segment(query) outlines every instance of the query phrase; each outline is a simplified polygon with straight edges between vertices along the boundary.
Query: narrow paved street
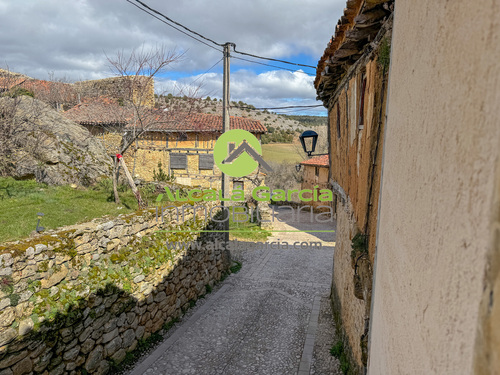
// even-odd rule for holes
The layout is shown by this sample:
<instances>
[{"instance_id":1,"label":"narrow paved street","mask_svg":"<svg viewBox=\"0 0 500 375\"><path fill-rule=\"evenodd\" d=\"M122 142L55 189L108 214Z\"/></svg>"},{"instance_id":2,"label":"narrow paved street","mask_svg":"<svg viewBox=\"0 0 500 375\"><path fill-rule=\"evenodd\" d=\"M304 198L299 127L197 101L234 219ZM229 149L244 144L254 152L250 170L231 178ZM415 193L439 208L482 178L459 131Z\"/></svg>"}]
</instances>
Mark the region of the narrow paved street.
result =
<instances>
[{"instance_id":1,"label":"narrow paved street","mask_svg":"<svg viewBox=\"0 0 500 375\"><path fill-rule=\"evenodd\" d=\"M227 278L220 289L206 297L202 304L195 306L161 344L131 371L130 375L155 374L271 374L316 374L337 373L335 360L327 353L332 342L324 342L332 339L324 333L329 330L333 332L329 314L328 297L331 283L334 241L334 233L275 233L267 241L287 241L290 245L297 241L322 241L322 249L260 249L253 243L249 249L234 253L232 257L242 261L243 267L240 272ZM298 224L291 221L290 215L280 211L279 216L281 220L274 225L274 230L334 230L334 223L320 224ZM318 349L318 338L323 333L323 348ZM320 305L323 317L319 324ZM301 221L307 220L304 213Z\"/></svg>"}]
</instances>

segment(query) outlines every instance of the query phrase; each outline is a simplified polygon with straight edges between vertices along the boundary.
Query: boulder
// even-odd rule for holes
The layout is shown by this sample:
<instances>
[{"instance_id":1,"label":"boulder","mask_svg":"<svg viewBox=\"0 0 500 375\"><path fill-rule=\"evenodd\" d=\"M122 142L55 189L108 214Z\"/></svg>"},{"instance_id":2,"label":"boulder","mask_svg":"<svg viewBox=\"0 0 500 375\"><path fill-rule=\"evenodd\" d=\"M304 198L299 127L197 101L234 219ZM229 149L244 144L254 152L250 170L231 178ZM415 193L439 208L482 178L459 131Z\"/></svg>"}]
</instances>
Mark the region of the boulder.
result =
<instances>
[{"instance_id":1,"label":"boulder","mask_svg":"<svg viewBox=\"0 0 500 375\"><path fill-rule=\"evenodd\" d=\"M4 97L0 98L0 112L4 119L0 123L3 133L8 139L8 146L4 143L0 151L6 161L0 165L0 173L6 174L18 179L36 178L37 181L55 185L72 184L87 186L110 174L112 167L112 159L106 152L103 144L84 127L68 119L45 103L27 96L21 96L16 98Z\"/></svg>"}]
</instances>

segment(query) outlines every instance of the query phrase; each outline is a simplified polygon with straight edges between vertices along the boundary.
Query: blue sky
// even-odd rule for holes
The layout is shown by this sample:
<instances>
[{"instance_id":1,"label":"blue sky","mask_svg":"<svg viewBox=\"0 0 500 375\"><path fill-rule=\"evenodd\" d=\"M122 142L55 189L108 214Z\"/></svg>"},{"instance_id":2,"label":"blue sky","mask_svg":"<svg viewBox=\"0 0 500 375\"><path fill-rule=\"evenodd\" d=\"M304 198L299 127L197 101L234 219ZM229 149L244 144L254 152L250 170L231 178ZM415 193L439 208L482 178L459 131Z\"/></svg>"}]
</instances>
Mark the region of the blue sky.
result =
<instances>
[{"instance_id":1,"label":"blue sky","mask_svg":"<svg viewBox=\"0 0 500 375\"><path fill-rule=\"evenodd\" d=\"M156 80L157 91L188 90L192 82L199 86L198 95L221 98L222 92L222 62L207 73L203 74L223 57L221 53L198 42L165 25L124 0L30 0L18 1L0 0L0 21L3 30L0 36L2 51L1 67L46 80L51 75L73 81L108 77L112 75L106 57L121 51L126 54L135 49L163 45L167 50L183 53L182 61L171 65L166 73ZM202 0L180 1L143 0L146 4L178 22L219 43L234 42L238 50L262 56L316 66L332 34L345 5L345 0L260 0L244 1ZM318 105L313 85L315 70L232 54L235 56L290 69L301 69L311 75L231 59L231 100L247 102L258 107L273 107L289 105ZM323 115L327 112L321 107L302 113Z\"/></svg>"}]
</instances>

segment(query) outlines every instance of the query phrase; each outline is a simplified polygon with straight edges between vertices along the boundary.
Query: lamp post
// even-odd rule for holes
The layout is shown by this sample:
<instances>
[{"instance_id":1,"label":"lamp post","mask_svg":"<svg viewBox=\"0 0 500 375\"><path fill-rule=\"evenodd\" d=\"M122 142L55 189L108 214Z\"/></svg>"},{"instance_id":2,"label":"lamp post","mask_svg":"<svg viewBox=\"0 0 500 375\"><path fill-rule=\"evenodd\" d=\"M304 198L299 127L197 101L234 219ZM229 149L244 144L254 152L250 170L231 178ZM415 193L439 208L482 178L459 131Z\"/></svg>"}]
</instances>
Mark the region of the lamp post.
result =
<instances>
[{"instance_id":1,"label":"lamp post","mask_svg":"<svg viewBox=\"0 0 500 375\"><path fill-rule=\"evenodd\" d=\"M317 133L311 130L307 130L302 133L299 137L303 149L305 153L309 156L313 156L313 155L312 155L315 150L317 142L318 137ZM318 154L314 155L315 156L328 155L328 153L324 153L326 154ZM297 171L299 171L299 167L297 165L296 167Z\"/></svg>"},{"instance_id":2,"label":"lamp post","mask_svg":"<svg viewBox=\"0 0 500 375\"><path fill-rule=\"evenodd\" d=\"M37 215L38 219L36 227L36 232L40 233L41 232L45 229L45 228L39 225L40 223L41 218L44 216L44 213L41 212L37 213Z\"/></svg>"},{"instance_id":3,"label":"lamp post","mask_svg":"<svg viewBox=\"0 0 500 375\"><path fill-rule=\"evenodd\" d=\"M300 164L296 164L295 167L295 168L298 173L301 169L302 165Z\"/></svg>"},{"instance_id":4,"label":"lamp post","mask_svg":"<svg viewBox=\"0 0 500 375\"><path fill-rule=\"evenodd\" d=\"M311 130L307 130L302 133L299 137L301 143L305 153L310 157L315 150L317 142L318 137L317 133Z\"/></svg>"}]
</instances>

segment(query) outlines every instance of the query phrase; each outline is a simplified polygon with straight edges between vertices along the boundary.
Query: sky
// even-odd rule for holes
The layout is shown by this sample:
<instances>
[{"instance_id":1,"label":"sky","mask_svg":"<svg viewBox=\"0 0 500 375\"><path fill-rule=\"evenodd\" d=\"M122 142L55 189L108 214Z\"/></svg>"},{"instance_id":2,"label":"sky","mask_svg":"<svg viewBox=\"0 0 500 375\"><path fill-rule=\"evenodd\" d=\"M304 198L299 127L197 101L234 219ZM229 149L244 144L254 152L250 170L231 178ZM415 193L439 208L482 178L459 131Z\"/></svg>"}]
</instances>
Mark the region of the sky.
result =
<instances>
[{"instance_id":1,"label":"sky","mask_svg":"<svg viewBox=\"0 0 500 375\"><path fill-rule=\"evenodd\" d=\"M139 5L135 0L24 0L0 0L0 22L2 29L0 36L0 67L41 79L57 78L72 81L103 78L116 75L109 66L107 56L113 58L121 51L126 57L134 50L148 50L163 47L182 56L178 61L170 64L165 72L156 77L155 88L157 92L191 93L195 87L200 97L222 98L222 53L217 51L222 48L207 41L214 49L179 32L140 10L129 2ZM333 33L345 6L345 0L219 0L203 1L143 0L144 3L176 21L218 43L234 42L237 50L256 55L308 65L316 66ZM259 107L277 107L295 105L318 105L313 85L315 69L257 59L231 52L230 101L241 101ZM275 110L275 112L309 115L326 115L325 107L305 110ZM297 71L290 71L239 60L235 57L242 58Z\"/></svg>"}]
</instances>

